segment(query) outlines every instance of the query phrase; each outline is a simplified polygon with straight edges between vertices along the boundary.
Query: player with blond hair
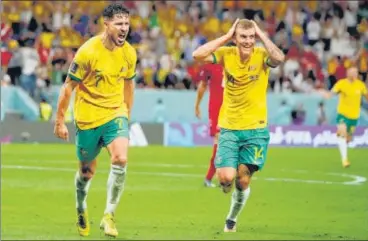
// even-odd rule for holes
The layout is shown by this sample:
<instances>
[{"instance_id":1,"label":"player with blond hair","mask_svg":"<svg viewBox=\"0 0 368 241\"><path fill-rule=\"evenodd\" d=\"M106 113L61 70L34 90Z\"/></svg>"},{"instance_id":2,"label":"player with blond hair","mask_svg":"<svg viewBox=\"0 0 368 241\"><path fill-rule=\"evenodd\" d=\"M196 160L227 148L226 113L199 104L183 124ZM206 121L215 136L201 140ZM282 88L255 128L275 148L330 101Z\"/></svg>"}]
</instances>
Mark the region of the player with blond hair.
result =
<instances>
[{"instance_id":1,"label":"player with blond hair","mask_svg":"<svg viewBox=\"0 0 368 241\"><path fill-rule=\"evenodd\" d=\"M105 29L103 33L91 38L79 48L69 69L67 78L61 90L58 102L57 115L54 132L57 137L67 140L69 136L68 130L65 124L65 113L69 105L71 94L75 88L74 114L76 127L76 153L79 160L79 168L75 177L76 194L77 226L80 236L88 236L90 231L90 224L88 218L86 198L92 179L96 170L97 157L102 147L106 147L110 155L111 165L107 183L107 197L106 206L100 226L104 231L106 235L116 237L118 233L115 224L115 212L124 188L127 170L127 159L129 140L128 120L132 108L134 88L132 80L135 76L135 70L137 58L135 49L125 40L128 34L130 22L129 11L122 5L113 3L104 9L103 14Z\"/></svg>"},{"instance_id":2,"label":"player with blond hair","mask_svg":"<svg viewBox=\"0 0 368 241\"><path fill-rule=\"evenodd\" d=\"M232 195L230 210L226 218L224 232L235 232L237 218L245 204L250 194L250 183L253 173L261 169L264 165L270 136L267 121L267 101L266 97L270 67L275 67L282 63L285 58L284 54L267 36L254 21L245 19L237 19L228 32L224 35L197 48L192 55L195 60L207 63L220 63L224 69L224 88L223 101L220 112L219 121L220 132L215 162L218 178L225 194L230 192L235 179L235 188ZM255 47L257 36L263 43L264 47ZM228 47L222 46L232 40L237 45Z\"/></svg>"}]
</instances>

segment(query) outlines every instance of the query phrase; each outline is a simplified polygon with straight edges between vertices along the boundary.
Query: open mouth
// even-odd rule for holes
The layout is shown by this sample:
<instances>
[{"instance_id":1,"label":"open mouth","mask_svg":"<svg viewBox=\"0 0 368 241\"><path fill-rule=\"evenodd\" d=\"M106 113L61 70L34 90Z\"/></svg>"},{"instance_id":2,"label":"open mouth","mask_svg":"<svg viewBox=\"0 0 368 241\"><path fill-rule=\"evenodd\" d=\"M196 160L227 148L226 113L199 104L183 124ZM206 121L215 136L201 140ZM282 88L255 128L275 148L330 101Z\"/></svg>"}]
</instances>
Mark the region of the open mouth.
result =
<instances>
[{"instance_id":1,"label":"open mouth","mask_svg":"<svg viewBox=\"0 0 368 241\"><path fill-rule=\"evenodd\" d=\"M121 42L125 40L126 35L124 34L119 34L118 36L118 40Z\"/></svg>"}]
</instances>

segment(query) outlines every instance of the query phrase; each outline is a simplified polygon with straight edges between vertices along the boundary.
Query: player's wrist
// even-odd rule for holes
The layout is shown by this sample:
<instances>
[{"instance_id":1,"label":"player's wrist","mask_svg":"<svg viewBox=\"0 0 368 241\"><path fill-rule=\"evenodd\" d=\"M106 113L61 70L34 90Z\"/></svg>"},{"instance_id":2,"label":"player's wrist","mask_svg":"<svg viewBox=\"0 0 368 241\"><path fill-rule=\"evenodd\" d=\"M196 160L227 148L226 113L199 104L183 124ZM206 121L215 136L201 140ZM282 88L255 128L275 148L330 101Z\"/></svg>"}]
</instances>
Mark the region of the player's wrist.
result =
<instances>
[{"instance_id":1,"label":"player's wrist","mask_svg":"<svg viewBox=\"0 0 368 241\"><path fill-rule=\"evenodd\" d=\"M61 118L57 118L55 121L55 125L58 126L64 125L65 123L63 119Z\"/></svg>"}]
</instances>

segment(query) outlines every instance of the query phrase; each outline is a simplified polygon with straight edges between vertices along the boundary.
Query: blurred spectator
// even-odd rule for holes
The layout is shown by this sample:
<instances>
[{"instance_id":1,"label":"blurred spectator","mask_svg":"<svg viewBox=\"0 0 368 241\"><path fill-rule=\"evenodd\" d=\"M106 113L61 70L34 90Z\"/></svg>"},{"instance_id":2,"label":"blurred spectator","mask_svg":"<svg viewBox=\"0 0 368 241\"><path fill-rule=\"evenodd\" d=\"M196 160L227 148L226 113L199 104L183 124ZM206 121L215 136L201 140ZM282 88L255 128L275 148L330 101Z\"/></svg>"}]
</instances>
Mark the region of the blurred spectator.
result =
<instances>
[{"instance_id":1,"label":"blurred spectator","mask_svg":"<svg viewBox=\"0 0 368 241\"><path fill-rule=\"evenodd\" d=\"M306 111L305 111L302 103L298 104L291 112L292 124L295 125L302 125L304 123L305 119Z\"/></svg>"},{"instance_id":2,"label":"blurred spectator","mask_svg":"<svg viewBox=\"0 0 368 241\"><path fill-rule=\"evenodd\" d=\"M39 103L40 120L43 121L49 121L51 119L52 115L52 108L51 104L49 104L45 98L42 98L40 104Z\"/></svg>"},{"instance_id":3,"label":"blurred spectator","mask_svg":"<svg viewBox=\"0 0 368 241\"><path fill-rule=\"evenodd\" d=\"M11 79L11 83L14 85L19 85L20 83L20 77L22 73L22 55L19 46L18 42L16 40L12 40L8 42L8 47L11 52L12 55L7 67L7 72L9 75Z\"/></svg>"},{"instance_id":4,"label":"blurred spectator","mask_svg":"<svg viewBox=\"0 0 368 241\"><path fill-rule=\"evenodd\" d=\"M25 46L20 48L21 59L22 63L22 73L20 77L20 84L23 89L30 94L31 98L35 96L36 82L36 69L38 66L40 62L39 60L39 56L37 51L34 47L33 49L34 43L32 39L26 41Z\"/></svg>"},{"instance_id":5,"label":"blurred spectator","mask_svg":"<svg viewBox=\"0 0 368 241\"><path fill-rule=\"evenodd\" d=\"M317 121L318 125L323 125L327 124L327 117L324 105L324 102L320 102L317 110Z\"/></svg>"},{"instance_id":6,"label":"blurred spectator","mask_svg":"<svg viewBox=\"0 0 368 241\"><path fill-rule=\"evenodd\" d=\"M308 43L310 46L314 46L320 39L321 31L321 24L319 21L320 16L319 13L314 13L311 20L307 25L307 31Z\"/></svg>"},{"instance_id":7,"label":"blurred spectator","mask_svg":"<svg viewBox=\"0 0 368 241\"><path fill-rule=\"evenodd\" d=\"M314 88L324 87L329 88L344 75L346 67L353 63L358 65L361 78L367 81L368 61L368 0L356 1L293 1L289 2L253 1L123 1L131 13L131 30L127 39L137 50L139 63L137 65L137 88L159 88L196 89L195 81L199 64L193 62L192 53L197 47L227 32L236 17L244 17L254 19L287 55L286 63L270 72L270 91L281 93L298 92L313 92ZM60 85L64 82L68 68L76 50L90 37L100 33L104 26L101 12L109 1L66 1L62 2L38 1L4 1L3 6L1 40L2 70L10 76L12 84L21 86L34 97L38 97L37 91L46 96L50 85Z\"/></svg>"}]
</instances>

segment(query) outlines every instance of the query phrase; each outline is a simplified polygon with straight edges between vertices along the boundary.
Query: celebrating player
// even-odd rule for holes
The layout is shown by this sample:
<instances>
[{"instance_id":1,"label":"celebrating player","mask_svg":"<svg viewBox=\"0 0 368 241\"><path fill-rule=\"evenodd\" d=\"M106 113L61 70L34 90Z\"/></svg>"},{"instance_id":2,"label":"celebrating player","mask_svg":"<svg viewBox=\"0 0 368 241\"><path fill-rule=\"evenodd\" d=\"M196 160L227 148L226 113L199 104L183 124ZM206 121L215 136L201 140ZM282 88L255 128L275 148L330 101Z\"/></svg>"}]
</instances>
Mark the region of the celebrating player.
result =
<instances>
[{"instance_id":1,"label":"celebrating player","mask_svg":"<svg viewBox=\"0 0 368 241\"><path fill-rule=\"evenodd\" d=\"M86 198L96 167L97 157L102 147L106 147L110 155L111 161L111 167L107 184L107 203L100 226L104 231L106 235L115 237L119 234L115 225L114 214L123 191L127 170L127 157L129 137L128 123L133 101L134 86L132 80L135 76L135 69L137 58L135 49L125 40L129 30L130 19L128 10L120 4L111 4L104 9L103 13L105 29L103 33L90 39L80 47L69 69L68 76L61 90L58 102L57 117L55 124L54 132L57 137L67 140L69 136L67 128L64 122L64 118L70 99L73 90L76 89L74 106L76 129L76 149L79 161L79 169L75 175L77 219L77 228L81 236L88 236L90 228L87 212Z\"/></svg>"},{"instance_id":2,"label":"celebrating player","mask_svg":"<svg viewBox=\"0 0 368 241\"><path fill-rule=\"evenodd\" d=\"M201 46L192 53L195 60L211 63L221 63L224 69L224 79L225 83L223 101L220 112L219 121L220 133L215 163L219 180L223 190L226 193L230 192L235 178L235 189L232 195L230 210L226 218L224 232L235 232L237 218L248 198L250 193L249 183L254 172L260 170L264 166L270 136L267 126L267 110L266 95L268 83L269 67L276 67L284 61L285 57L283 53L265 34L254 21L243 19L237 19L228 33ZM256 35L260 38L265 47L255 47ZM222 46L232 39L237 46L228 47Z\"/></svg>"},{"instance_id":3,"label":"celebrating player","mask_svg":"<svg viewBox=\"0 0 368 241\"><path fill-rule=\"evenodd\" d=\"M206 90L209 84L209 99L208 108L209 118L210 136L214 138L213 149L209 167L206 176L204 183L205 187L213 187L217 186L212 183L212 179L215 173L216 173L216 169L214 165L214 161L217 149L218 139L218 117L222 102L223 90L222 82L223 76L222 71L224 70L220 64L207 64L203 65L199 72L199 82L197 91L197 95L195 103L195 114L197 118L201 119L200 105L201 101Z\"/></svg>"},{"instance_id":4,"label":"celebrating player","mask_svg":"<svg viewBox=\"0 0 368 241\"><path fill-rule=\"evenodd\" d=\"M348 158L347 152L348 148L348 144L352 139L353 134L359 118L360 114L361 98L363 94L368 101L368 94L367 89L363 81L358 79L358 71L357 67L353 66L347 70L347 78L338 80L333 87L331 91L322 90L318 91L326 98L330 98L335 94L339 95L339 100L337 110L337 125L338 147L340 151L342 162L342 167L349 167L350 165Z\"/></svg>"}]
</instances>

